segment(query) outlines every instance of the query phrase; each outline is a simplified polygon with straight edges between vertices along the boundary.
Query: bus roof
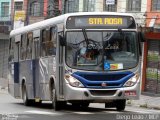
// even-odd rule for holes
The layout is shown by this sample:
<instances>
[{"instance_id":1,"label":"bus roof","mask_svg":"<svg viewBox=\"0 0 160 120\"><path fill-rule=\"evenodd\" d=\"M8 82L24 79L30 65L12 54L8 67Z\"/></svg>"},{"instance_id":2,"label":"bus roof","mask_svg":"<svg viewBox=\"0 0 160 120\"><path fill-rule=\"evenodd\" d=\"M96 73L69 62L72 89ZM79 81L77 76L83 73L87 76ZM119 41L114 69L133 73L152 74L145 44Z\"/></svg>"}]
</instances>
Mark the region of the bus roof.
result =
<instances>
[{"instance_id":1,"label":"bus roof","mask_svg":"<svg viewBox=\"0 0 160 120\"><path fill-rule=\"evenodd\" d=\"M79 12L77 13L69 13L62 15L52 18L48 19L35 23L19 28L11 31L10 33L10 37L20 34L32 31L33 30L40 29L46 26L50 26L56 24L62 23L70 16L80 16L85 15L83 16L88 15L113 15L126 16L130 16L134 17L132 16L134 15L126 13L110 12Z\"/></svg>"}]
</instances>

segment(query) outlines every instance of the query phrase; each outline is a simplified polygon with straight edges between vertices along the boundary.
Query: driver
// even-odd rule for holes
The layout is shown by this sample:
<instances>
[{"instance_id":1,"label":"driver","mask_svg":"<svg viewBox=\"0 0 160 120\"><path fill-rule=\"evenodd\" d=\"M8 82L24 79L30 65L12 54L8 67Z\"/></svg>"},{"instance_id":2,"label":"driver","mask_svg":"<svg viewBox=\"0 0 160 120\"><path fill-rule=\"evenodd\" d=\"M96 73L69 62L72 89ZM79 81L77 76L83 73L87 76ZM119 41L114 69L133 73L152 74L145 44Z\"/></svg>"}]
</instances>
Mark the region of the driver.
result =
<instances>
[{"instance_id":1,"label":"driver","mask_svg":"<svg viewBox=\"0 0 160 120\"><path fill-rule=\"evenodd\" d=\"M80 50L80 56L81 56L86 59L89 60L94 60L97 56L99 53L97 49L87 49L86 47L82 47Z\"/></svg>"},{"instance_id":2,"label":"driver","mask_svg":"<svg viewBox=\"0 0 160 120\"><path fill-rule=\"evenodd\" d=\"M82 47L80 50L80 56L86 59L91 60L92 58L91 59L93 52L88 50L87 49L86 47Z\"/></svg>"}]
</instances>

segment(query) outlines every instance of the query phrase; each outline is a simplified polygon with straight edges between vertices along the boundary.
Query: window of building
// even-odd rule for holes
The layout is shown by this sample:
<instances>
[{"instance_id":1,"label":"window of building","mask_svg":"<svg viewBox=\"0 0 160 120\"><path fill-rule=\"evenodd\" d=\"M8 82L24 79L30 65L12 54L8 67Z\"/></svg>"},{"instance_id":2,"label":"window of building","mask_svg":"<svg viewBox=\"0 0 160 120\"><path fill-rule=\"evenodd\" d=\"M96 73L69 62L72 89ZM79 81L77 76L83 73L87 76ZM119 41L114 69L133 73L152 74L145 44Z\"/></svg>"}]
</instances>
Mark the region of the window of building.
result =
<instances>
[{"instance_id":1,"label":"window of building","mask_svg":"<svg viewBox=\"0 0 160 120\"><path fill-rule=\"evenodd\" d=\"M151 2L152 6L151 10L154 11L160 10L160 0L152 0L152 4Z\"/></svg>"},{"instance_id":2,"label":"window of building","mask_svg":"<svg viewBox=\"0 0 160 120\"><path fill-rule=\"evenodd\" d=\"M66 3L66 13L77 12L79 11L79 0L67 0Z\"/></svg>"},{"instance_id":3,"label":"window of building","mask_svg":"<svg viewBox=\"0 0 160 120\"><path fill-rule=\"evenodd\" d=\"M2 2L1 5L1 16L4 17L9 17L9 2Z\"/></svg>"},{"instance_id":4,"label":"window of building","mask_svg":"<svg viewBox=\"0 0 160 120\"><path fill-rule=\"evenodd\" d=\"M41 15L40 4L39 2L35 1L36 2L32 2L30 5L30 15L33 16L40 16Z\"/></svg>"},{"instance_id":5,"label":"window of building","mask_svg":"<svg viewBox=\"0 0 160 120\"><path fill-rule=\"evenodd\" d=\"M95 11L95 2L97 1L93 0L84 0L83 3L83 11L86 12L90 12Z\"/></svg>"},{"instance_id":6,"label":"window of building","mask_svg":"<svg viewBox=\"0 0 160 120\"><path fill-rule=\"evenodd\" d=\"M105 4L104 11L115 12L117 11L117 0L113 0L115 1L111 4L112 3L108 4L107 1L108 0L104 0L106 1Z\"/></svg>"},{"instance_id":7,"label":"window of building","mask_svg":"<svg viewBox=\"0 0 160 120\"><path fill-rule=\"evenodd\" d=\"M23 6L23 2L15 2L14 5L14 9L15 11L22 10Z\"/></svg>"},{"instance_id":8,"label":"window of building","mask_svg":"<svg viewBox=\"0 0 160 120\"><path fill-rule=\"evenodd\" d=\"M141 0L127 0L127 11L141 11Z\"/></svg>"},{"instance_id":9,"label":"window of building","mask_svg":"<svg viewBox=\"0 0 160 120\"><path fill-rule=\"evenodd\" d=\"M47 15L51 17L54 16L58 16L60 14L59 7L59 0L56 0L52 1L54 0L49 0L47 10Z\"/></svg>"}]
</instances>

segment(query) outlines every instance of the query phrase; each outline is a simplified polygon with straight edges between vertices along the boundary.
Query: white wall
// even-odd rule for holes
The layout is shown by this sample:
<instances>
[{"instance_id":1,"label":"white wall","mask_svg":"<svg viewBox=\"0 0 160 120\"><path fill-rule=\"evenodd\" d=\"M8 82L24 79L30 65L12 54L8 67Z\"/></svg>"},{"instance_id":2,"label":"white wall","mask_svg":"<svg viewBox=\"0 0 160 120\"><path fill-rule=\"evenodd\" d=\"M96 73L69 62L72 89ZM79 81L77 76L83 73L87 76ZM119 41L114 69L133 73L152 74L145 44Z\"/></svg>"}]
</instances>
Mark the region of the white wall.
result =
<instances>
[{"instance_id":1,"label":"white wall","mask_svg":"<svg viewBox=\"0 0 160 120\"><path fill-rule=\"evenodd\" d=\"M103 0L96 0L95 11L98 12L102 12L103 10Z\"/></svg>"},{"instance_id":2,"label":"white wall","mask_svg":"<svg viewBox=\"0 0 160 120\"><path fill-rule=\"evenodd\" d=\"M103 10L103 0L95 0L95 11L98 12L102 12ZM83 1L85 0L79 0L79 12L82 12L83 10Z\"/></svg>"},{"instance_id":3,"label":"white wall","mask_svg":"<svg viewBox=\"0 0 160 120\"><path fill-rule=\"evenodd\" d=\"M136 21L139 25L144 26L145 22L145 18L144 13L146 12L147 6L147 0L141 0L141 11L139 12L131 12L129 13L133 14L136 19ZM118 1L117 6L117 12L127 12L126 7L127 9L126 2L128 0L116 0Z\"/></svg>"}]
</instances>

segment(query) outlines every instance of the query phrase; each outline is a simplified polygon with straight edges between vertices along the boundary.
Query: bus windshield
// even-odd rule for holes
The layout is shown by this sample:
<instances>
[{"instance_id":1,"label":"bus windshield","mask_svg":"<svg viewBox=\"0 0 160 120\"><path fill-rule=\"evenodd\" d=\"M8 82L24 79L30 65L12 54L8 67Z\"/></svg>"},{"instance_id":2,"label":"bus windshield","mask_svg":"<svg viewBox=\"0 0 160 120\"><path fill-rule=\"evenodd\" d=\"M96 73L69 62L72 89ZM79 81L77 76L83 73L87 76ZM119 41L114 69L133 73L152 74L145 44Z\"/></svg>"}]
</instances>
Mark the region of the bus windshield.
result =
<instances>
[{"instance_id":1,"label":"bus windshield","mask_svg":"<svg viewBox=\"0 0 160 120\"><path fill-rule=\"evenodd\" d=\"M83 30L81 31L67 32L66 35L67 33L66 42L67 40L66 49L66 64L70 67L75 69L88 70L97 70L95 71L104 70L120 70L132 68L136 66L138 62L138 50L136 32L120 31L115 32L101 31L87 31Z\"/></svg>"}]
</instances>

